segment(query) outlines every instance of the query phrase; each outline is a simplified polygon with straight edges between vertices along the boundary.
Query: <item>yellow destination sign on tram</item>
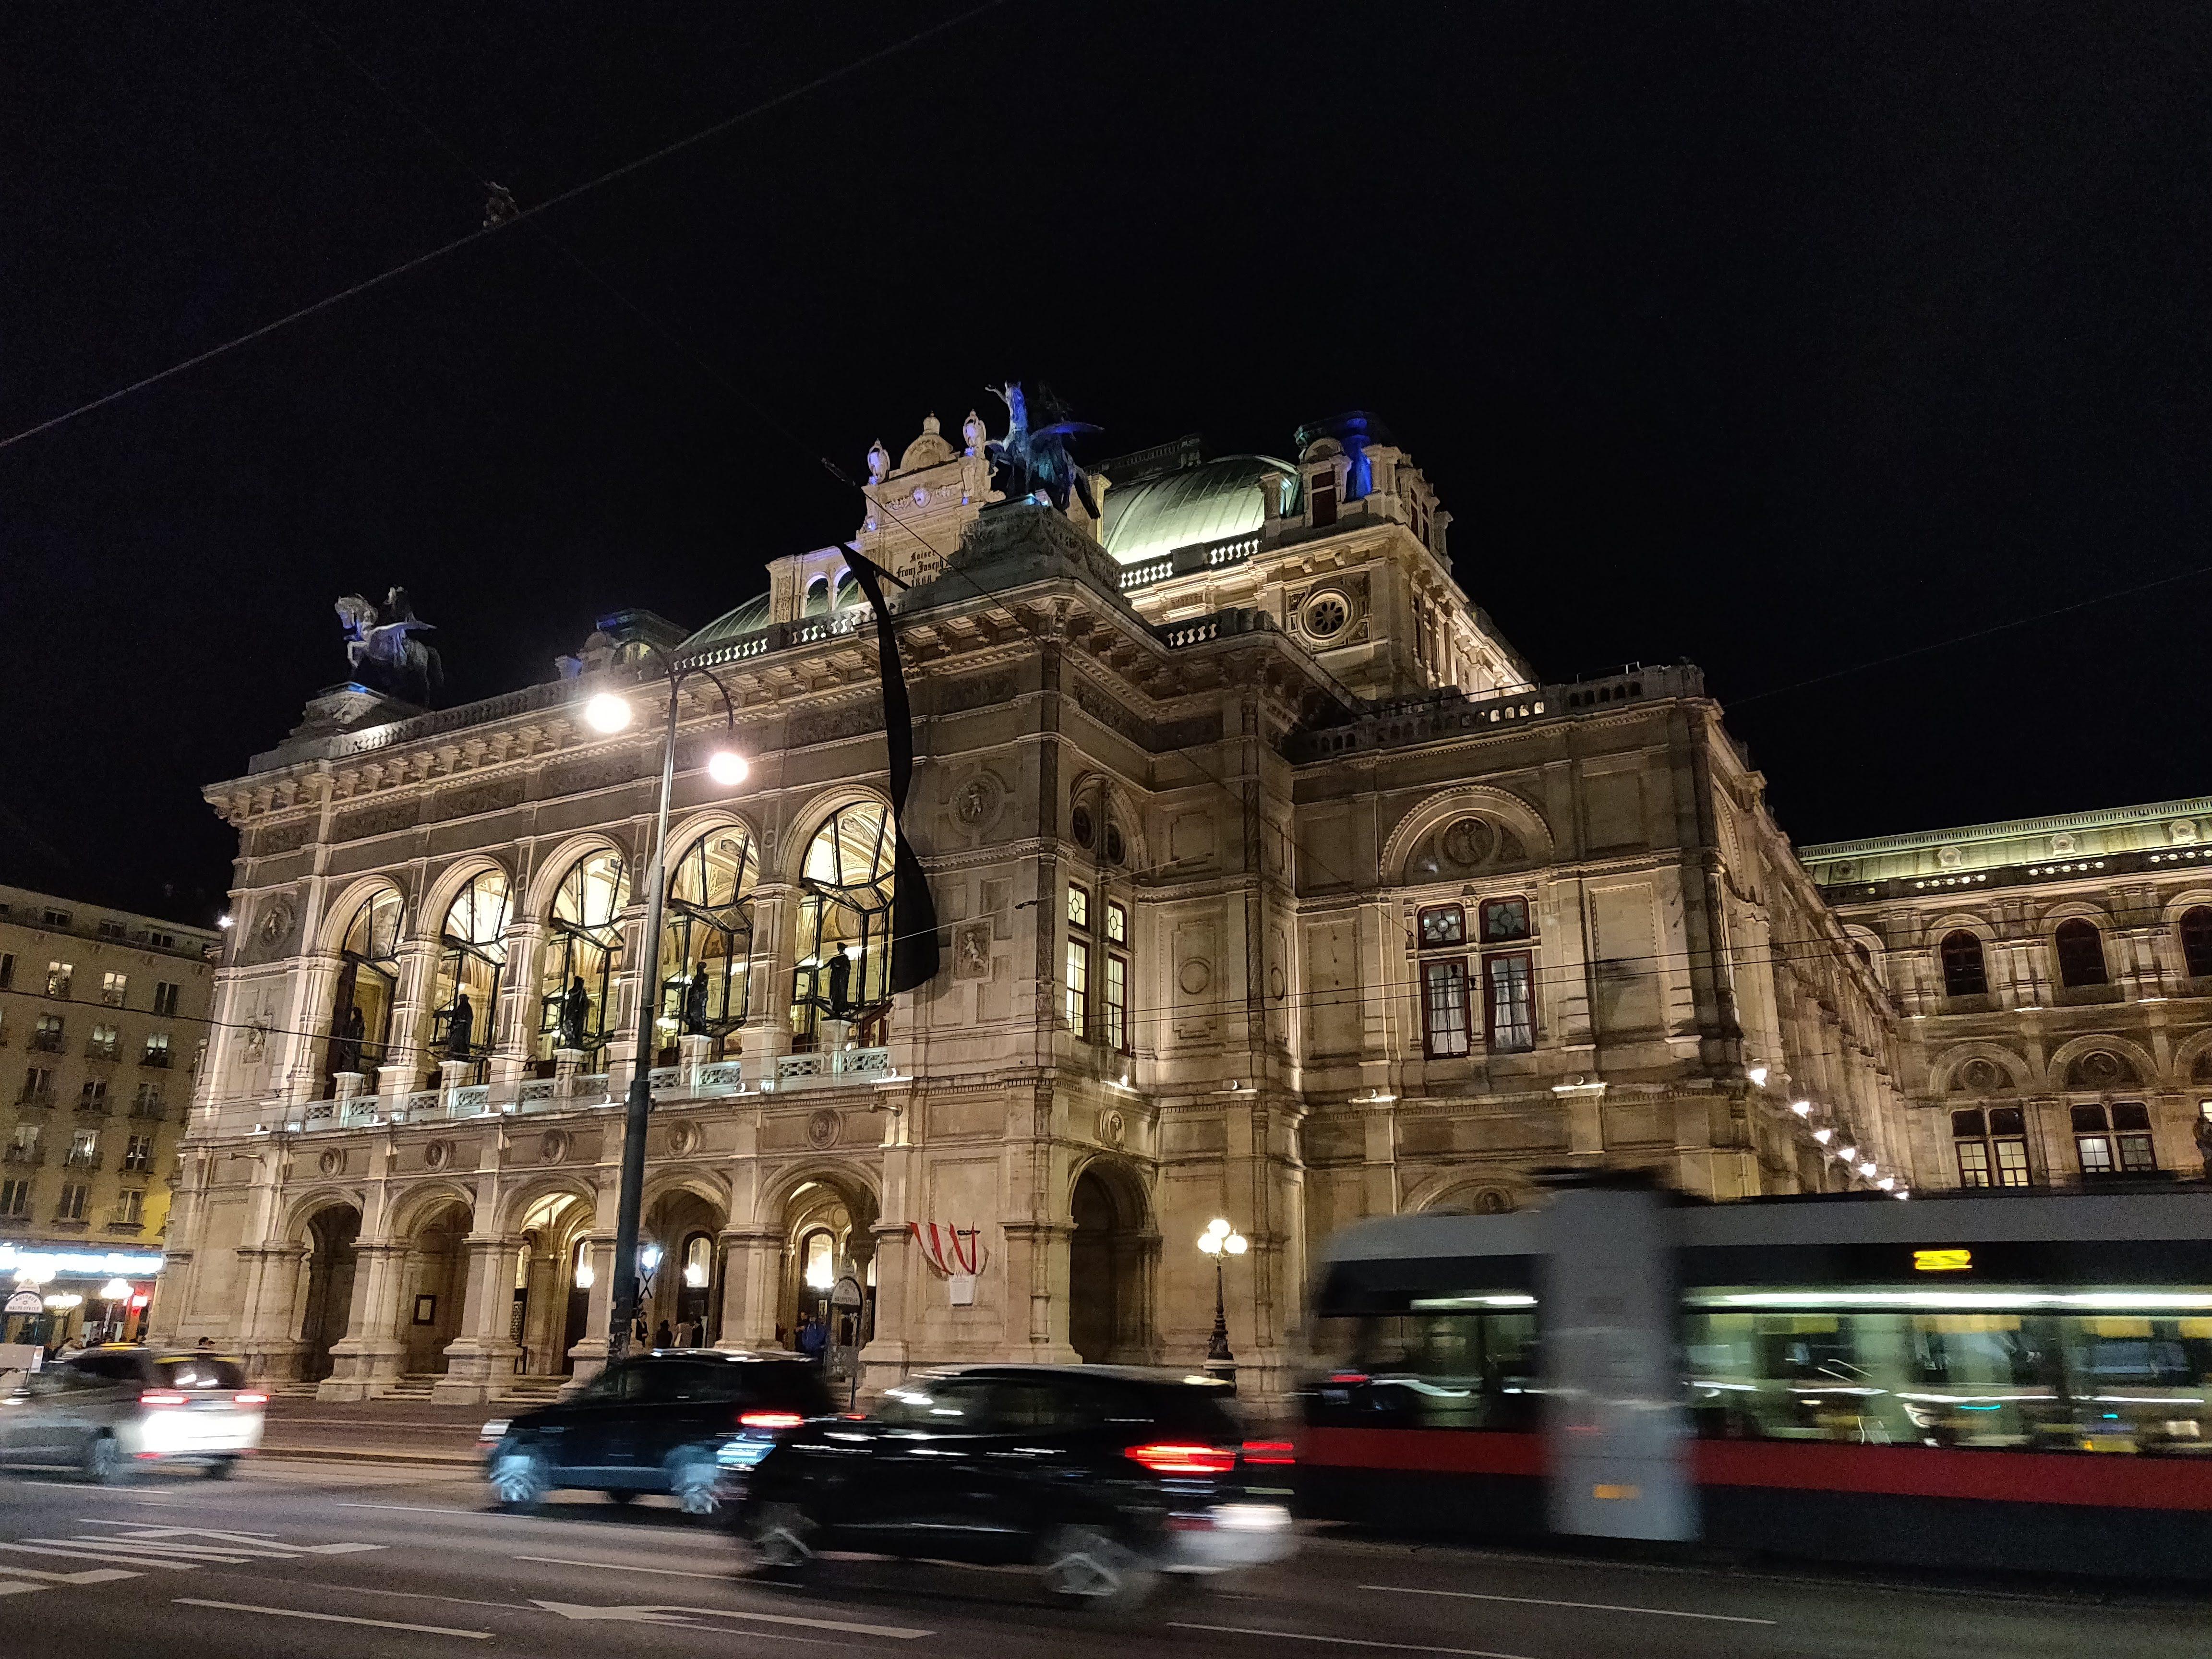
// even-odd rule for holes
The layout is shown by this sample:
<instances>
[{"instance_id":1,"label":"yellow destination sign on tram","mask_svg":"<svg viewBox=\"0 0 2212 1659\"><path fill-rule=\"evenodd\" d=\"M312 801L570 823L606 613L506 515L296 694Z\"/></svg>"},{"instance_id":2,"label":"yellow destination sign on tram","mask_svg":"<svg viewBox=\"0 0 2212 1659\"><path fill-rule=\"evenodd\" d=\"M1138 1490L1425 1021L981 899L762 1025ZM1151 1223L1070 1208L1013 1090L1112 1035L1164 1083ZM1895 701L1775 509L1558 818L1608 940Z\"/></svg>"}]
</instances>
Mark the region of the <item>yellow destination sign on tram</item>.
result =
<instances>
[{"instance_id":1,"label":"yellow destination sign on tram","mask_svg":"<svg viewBox=\"0 0 2212 1659\"><path fill-rule=\"evenodd\" d=\"M1969 1271L1972 1267L1972 1253L1966 1249L1931 1249L1913 1251L1914 1267L1917 1272L1941 1273Z\"/></svg>"}]
</instances>

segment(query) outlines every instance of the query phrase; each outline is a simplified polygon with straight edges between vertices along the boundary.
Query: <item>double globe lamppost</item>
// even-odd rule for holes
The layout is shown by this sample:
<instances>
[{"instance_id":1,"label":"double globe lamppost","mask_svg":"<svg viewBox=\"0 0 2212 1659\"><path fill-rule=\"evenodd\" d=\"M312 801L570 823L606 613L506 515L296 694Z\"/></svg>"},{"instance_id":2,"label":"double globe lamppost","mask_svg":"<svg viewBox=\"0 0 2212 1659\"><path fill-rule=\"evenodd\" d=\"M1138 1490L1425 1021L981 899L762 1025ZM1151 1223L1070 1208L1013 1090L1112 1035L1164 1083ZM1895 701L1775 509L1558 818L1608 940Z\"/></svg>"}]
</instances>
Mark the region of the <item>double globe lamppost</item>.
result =
<instances>
[{"instance_id":1,"label":"double globe lamppost","mask_svg":"<svg viewBox=\"0 0 2212 1659\"><path fill-rule=\"evenodd\" d=\"M1198 1249L1213 1259L1217 1273L1216 1315L1203 1370L1208 1376L1233 1382L1236 1368L1225 1323L1224 1258L1242 1255L1249 1249L1249 1240L1233 1231L1226 1218L1213 1218L1198 1241Z\"/></svg>"},{"instance_id":2,"label":"double globe lamppost","mask_svg":"<svg viewBox=\"0 0 2212 1659\"><path fill-rule=\"evenodd\" d=\"M614 661L633 648L658 657L666 678L667 702L655 832L646 875L648 905L640 974L635 1065L628 1086L608 1334L608 1362L614 1363L629 1352L640 1293L638 1243L659 985L659 951L666 884L665 861L684 683L694 677L713 684L725 707L727 732L704 763L706 776L720 789L735 789L746 780L750 763L730 744L735 732L734 702L719 678L701 665L679 663L647 640L632 639L617 647ZM602 691L586 701L582 717L593 732L610 736L627 729L636 716L630 699L615 691Z\"/></svg>"}]
</instances>

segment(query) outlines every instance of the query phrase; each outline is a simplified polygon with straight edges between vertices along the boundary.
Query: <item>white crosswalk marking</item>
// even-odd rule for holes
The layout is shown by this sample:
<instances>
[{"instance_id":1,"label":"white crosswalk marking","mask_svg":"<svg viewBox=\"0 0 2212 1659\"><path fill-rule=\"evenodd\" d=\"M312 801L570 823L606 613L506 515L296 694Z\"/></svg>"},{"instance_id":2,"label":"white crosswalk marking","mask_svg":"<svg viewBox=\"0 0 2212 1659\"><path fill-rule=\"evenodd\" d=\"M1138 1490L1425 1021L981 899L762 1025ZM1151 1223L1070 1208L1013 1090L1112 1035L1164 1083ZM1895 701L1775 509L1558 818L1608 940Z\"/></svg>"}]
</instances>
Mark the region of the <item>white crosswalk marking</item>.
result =
<instances>
[{"instance_id":1,"label":"white crosswalk marking","mask_svg":"<svg viewBox=\"0 0 2212 1659\"><path fill-rule=\"evenodd\" d=\"M256 1559L295 1562L312 1556L347 1554L384 1549L386 1546L357 1541L290 1545L270 1534L86 1518L80 1524L109 1529L66 1537L33 1536L0 1542L0 1595L23 1594L62 1584L84 1584L139 1577L148 1571L185 1571L212 1565L241 1565ZM16 1565L11 1557L24 1556L111 1564L73 1572L45 1571Z\"/></svg>"}]
</instances>

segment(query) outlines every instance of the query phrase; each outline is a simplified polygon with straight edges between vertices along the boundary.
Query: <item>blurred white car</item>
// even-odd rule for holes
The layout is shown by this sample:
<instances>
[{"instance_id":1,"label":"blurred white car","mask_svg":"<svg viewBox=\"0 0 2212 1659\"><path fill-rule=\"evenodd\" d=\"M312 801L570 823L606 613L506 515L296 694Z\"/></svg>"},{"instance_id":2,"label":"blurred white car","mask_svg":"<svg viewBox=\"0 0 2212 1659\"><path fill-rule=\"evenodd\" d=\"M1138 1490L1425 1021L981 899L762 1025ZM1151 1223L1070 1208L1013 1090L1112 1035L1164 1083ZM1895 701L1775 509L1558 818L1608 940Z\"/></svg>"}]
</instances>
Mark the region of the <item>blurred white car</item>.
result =
<instances>
[{"instance_id":1,"label":"blurred white car","mask_svg":"<svg viewBox=\"0 0 2212 1659\"><path fill-rule=\"evenodd\" d=\"M34 1373L12 1373L0 1380L0 1462L74 1465L89 1480L114 1481L136 1465L173 1462L198 1464L212 1477L223 1477L261 1443L266 1395L249 1387L238 1359L201 1352L176 1353L118 1345L92 1350Z\"/></svg>"}]
</instances>

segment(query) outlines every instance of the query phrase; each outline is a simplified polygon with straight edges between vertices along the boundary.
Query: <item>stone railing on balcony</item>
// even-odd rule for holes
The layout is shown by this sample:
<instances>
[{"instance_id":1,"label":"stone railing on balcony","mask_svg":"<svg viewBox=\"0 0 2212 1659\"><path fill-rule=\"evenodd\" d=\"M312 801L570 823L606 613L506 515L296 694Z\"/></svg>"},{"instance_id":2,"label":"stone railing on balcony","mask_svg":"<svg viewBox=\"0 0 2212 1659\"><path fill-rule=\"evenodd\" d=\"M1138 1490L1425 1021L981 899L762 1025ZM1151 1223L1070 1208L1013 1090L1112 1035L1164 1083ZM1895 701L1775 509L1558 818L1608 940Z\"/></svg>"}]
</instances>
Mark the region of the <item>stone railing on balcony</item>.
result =
<instances>
[{"instance_id":1,"label":"stone railing on balcony","mask_svg":"<svg viewBox=\"0 0 2212 1659\"><path fill-rule=\"evenodd\" d=\"M1545 686L1510 696L1469 697L1453 691L1374 705L1348 722L1296 733L1285 744L1287 757L1301 763L1350 753L1485 732L1535 720L1575 717L1640 702L1704 695L1702 673L1692 665L1684 665L1627 671L1592 679Z\"/></svg>"},{"instance_id":2,"label":"stone railing on balcony","mask_svg":"<svg viewBox=\"0 0 2212 1659\"><path fill-rule=\"evenodd\" d=\"M1261 534L1256 531L1204 543L1188 544L1123 567L1119 585L1126 592L1182 575L1222 568L1248 561L1261 550Z\"/></svg>"},{"instance_id":3,"label":"stone railing on balcony","mask_svg":"<svg viewBox=\"0 0 2212 1659\"><path fill-rule=\"evenodd\" d=\"M1247 607L1229 607L1202 617L1155 625L1155 633L1170 649L1182 649L1224 637L1266 630L1273 627L1273 619L1266 611Z\"/></svg>"}]
</instances>

